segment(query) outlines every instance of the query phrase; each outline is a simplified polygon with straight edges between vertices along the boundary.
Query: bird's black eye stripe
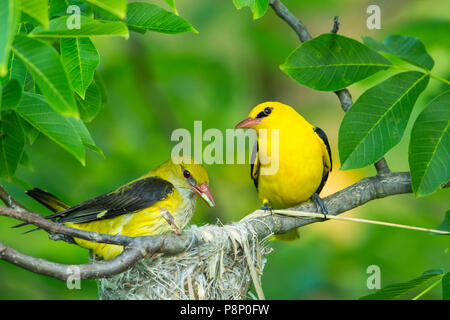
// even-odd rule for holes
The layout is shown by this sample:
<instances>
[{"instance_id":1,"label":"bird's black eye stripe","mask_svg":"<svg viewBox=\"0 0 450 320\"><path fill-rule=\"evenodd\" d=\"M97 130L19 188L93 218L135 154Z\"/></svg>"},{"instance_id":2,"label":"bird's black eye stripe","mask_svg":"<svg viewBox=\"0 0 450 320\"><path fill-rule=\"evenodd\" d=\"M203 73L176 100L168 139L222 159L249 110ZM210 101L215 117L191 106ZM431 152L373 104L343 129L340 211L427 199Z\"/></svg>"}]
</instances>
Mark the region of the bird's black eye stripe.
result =
<instances>
[{"instance_id":1,"label":"bird's black eye stripe","mask_svg":"<svg viewBox=\"0 0 450 320\"><path fill-rule=\"evenodd\" d=\"M264 110L257 114L256 118L263 118L269 116L273 109L272 107L266 107Z\"/></svg>"}]
</instances>

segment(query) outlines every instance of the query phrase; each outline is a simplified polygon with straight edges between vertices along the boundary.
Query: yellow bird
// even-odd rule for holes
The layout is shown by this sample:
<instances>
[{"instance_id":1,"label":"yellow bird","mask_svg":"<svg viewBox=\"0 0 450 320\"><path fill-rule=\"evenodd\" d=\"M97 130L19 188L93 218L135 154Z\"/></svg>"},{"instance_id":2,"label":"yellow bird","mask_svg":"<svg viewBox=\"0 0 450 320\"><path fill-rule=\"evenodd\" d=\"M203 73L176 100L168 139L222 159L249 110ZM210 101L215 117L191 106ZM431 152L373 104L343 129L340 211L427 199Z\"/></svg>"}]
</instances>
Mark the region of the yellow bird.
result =
<instances>
[{"instance_id":1,"label":"yellow bird","mask_svg":"<svg viewBox=\"0 0 450 320\"><path fill-rule=\"evenodd\" d=\"M236 128L250 128L255 130L257 134L257 143L254 150L251 168L251 175L263 205L262 209L266 210L288 208L308 200L312 199L318 208L325 214L328 212L319 194L327 180L329 173L332 169L332 161L330 148L327 137L324 131L310 124L290 106L277 102L266 102L256 106L250 113L248 117L236 125ZM278 154L270 154L274 143L271 130L278 129ZM278 170L271 174L261 174L263 169L269 171L269 167L274 163L278 163ZM286 241L299 234L295 231L285 235ZM264 146L267 152L262 153L258 146Z\"/></svg>"},{"instance_id":2,"label":"yellow bird","mask_svg":"<svg viewBox=\"0 0 450 320\"><path fill-rule=\"evenodd\" d=\"M194 213L196 205L196 195L200 196L211 208L216 204L209 188L209 179L206 169L200 164L195 164L193 159L189 157L178 157L170 159L145 175L113 191L83 202L74 206L70 207L48 192L37 189L26 191L29 195L56 213L45 218L54 219L71 227L83 230L108 234L119 234L133 237L153 235L167 233L174 231L178 233L187 225ZM123 246L91 242L86 240L75 238L77 244L92 251L97 257L108 260L113 258L122 252Z\"/></svg>"}]
</instances>

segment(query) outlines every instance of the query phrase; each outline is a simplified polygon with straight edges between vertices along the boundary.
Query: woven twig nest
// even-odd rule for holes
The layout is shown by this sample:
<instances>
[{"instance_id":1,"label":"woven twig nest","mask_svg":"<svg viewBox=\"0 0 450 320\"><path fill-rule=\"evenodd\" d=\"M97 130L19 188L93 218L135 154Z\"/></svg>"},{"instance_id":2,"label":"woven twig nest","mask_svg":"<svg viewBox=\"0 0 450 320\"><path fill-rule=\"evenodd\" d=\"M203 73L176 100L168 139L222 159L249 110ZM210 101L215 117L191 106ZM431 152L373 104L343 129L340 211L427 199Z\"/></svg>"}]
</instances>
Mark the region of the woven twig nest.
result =
<instances>
[{"instance_id":1,"label":"woven twig nest","mask_svg":"<svg viewBox=\"0 0 450 320\"><path fill-rule=\"evenodd\" d=\"M255 296L248 290L253 282L258 298L264 298L260 281L265 261L264 255L270 252L271 248L267 247L264 242L260 242L247 224L234 224L221 227L209 225L200 227L192 226L184 232L190 232L204 241L200 246L193 246L183 253L173 256L147 257L125 272L115 276L98 280L99 299L217 299L221 300L230 299L244 299Z\"/></svg>"}]
</instances>

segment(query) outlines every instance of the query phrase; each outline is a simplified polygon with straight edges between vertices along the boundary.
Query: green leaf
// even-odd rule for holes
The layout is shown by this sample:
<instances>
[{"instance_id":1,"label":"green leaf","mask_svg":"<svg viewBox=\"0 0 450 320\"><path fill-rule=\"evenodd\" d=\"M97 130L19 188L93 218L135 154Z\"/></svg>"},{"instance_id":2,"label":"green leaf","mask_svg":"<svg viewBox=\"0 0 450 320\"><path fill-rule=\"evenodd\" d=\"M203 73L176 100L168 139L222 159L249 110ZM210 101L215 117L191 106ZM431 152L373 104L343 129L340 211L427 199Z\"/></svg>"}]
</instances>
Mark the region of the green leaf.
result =
<instances>
[{"instance_id":1,"label":"green leaf","mask_svg":"<svg viewBox=\"0 0 450 320\"><path fill-rule=\"evenodd\" d=\"M22 97L23 90L21 85L17 80L13 79L8 82L2 89L1 102L1 110L14 109L19 104Z\"/></svg>"},{"instance_id":2,"label":"green leaf","mask_svg":"<svg viewBox=\"0 0 450 320\"><path fill-rule=\"evenodd\" d=\"M301 84L314 89L324 91L333 91L342 89L379 71L387 69L391 66L391 62L376 52L355 40L335 34L323 34L306 42L301 45L290 54L284 64L280 66L281 70Z\"/></svg>"},{"instance_id":3,"label":"green leaf","mask_svg":"<svg viewBox=\"0 0 450 320\"><path fill-rule=\"evenodd\" d=\"M23 130L16 112L12 111L5 112L2 112L2 117L0 123L0 177L6 178L10 181L13 176L21 159L25 145L25 140Z\"/></svg>"},{"instance_id":4,"label":"green leaf","mask_svg":"<svg viewBox=\"0 0 450 320\"><path fill-rule=\"evenodd\" d=\"M446 211L444 219L442 222L439 226L434 229L439 230L450 232L450 210L447 210L447 213ZM432 232L432 234L438 235L442 235L443 234L439 233Z\"/></svg>"},{"instance_id":5,"label":"green leaf","mask_svg":"<svg viewBox=\"0 0 450 320\"><path fill-rule=\"evenodd\" d=\"M169 7L173 10L176 15L180 15L179 14L176 7L175 2L174 0L164 0Z\"/></svg>"},{"instance_id":6,"label":"green leaf","mask_svg":"<svg viewBox=\"0 0 450 320\"><path fill-rule=\"evenodd\" d=\"M257 19L262 17L266 12L268 8L269 4L269 0L233 0L233 2L236 8L239 9L244 8L242 7L248 6L251 10L253 14L253 19Z\"/></svg>"},{"instance_id":7,"label":"green leaf","mask_svg":"<svg viewBox=\"0 0 450 320\"><path fill-rule=\"evenodd\" d=\"M71 154L84 165L85 163L85 151L80 136L69 121L63 116L53 110L42 95L25 92L21 103L17 109L17 111L21 117Z\"/></svg>"},{"instance_id":8,"label":"green leaf","mask_svg":"<svg viewBox=\"0 0 450 320\"><path fill-rule=\"evenodd\" d=\"M450 272L447 272L442 279L442 293L443 291L442 298L444 300L450 300Z\"/></svg>"},{"instance_id":9,"label":"green leaf","mask_svg":"<svg viewBox=\"0 0 450 320\"><path fill-rule=\"evenodd\" d=\"M376 293L361 297L360 300L391 300L395 299L408 292L416 288L433 279L440 278L443 274L443 270L431 270L423 273L422 275L407 282L394 284L389 285L377 291Z\"/></svg>"},{"instance_id":10,"label":"green leaf","mask_svg":"<svg viewBox=\"0 0 450 320\"><path fill-rule=\"evenodd\" d=\"M10 49L10 46L13 40L17 27L19 12L16 0L2 0L0 3L0 77L6 76L8 71L8 61Z\"/></svg>"},{"instance_id":11,"label":"green leaf","mask_svg":"<svg viewBox=\"0 0 450 320\"><path fill-rule=\"evenodd\" d=\"M101 109L102 105L102 95L100 90L95 81L94 80L88 88L84 99L77 97L77 101L80 114L81 118L84 122L91 122L98 114Z\"/></svg>"},{"instance_id":12,"label":"green leaf","mask_svg":"<svg viewBox=\"0 0 450 320\"><path fill-rule=\"evenodd\" d=\"M75 12L70 9L68 13L68 8L72 5L77 5L80 9L80 14L83 15L93 17L93 11L91 5L87 4L88 3L83 3L83 0L49 0L49 14L50 18L74 14Z\"/></svg>"},{"instance_id":13,"label":"green leaf","mask_svg":"<svg viewBox=\"0 0 450 320\"><path fill-rule=\"evenodd\" d=\"M196 29L185 20L177 15L151 3L139 2L133 2L128 5L126 24L133 30L140 32L144 32L148 30L162 33L173 34L188 32L198 33Z\"/></svg>"},{"instance_id":14,"label":"green leaf","mask_svg":"<svg viewBox=\"0 0 450 320\"><path fill-rule=\"evenodd\" d=\"M94 72L99 63L99 55L94 45L89 38L60 38L60 48L62 61L69 76L73 89L84 99L86 90L93 80Z\"/></svg>"},{"instance_id":15,"label":"green leaf","mask_svg":"<svg viewBox=\"0 0 450 320\"><path fill-rule=\"evenodd\" d=\"M48 7L48 0L20 0L20 9L27 15L36 21L46 29L47 29L49 24Z\"/></svg>"},{"instance_id":16,"label":"green leaf","mask_svg":"<svg viewBox=\"0 0 450 320\"><path fill-rule=\"evenodd\" d=\"M126 15L127 7L127 1L125 0L84 0L87 2L108 12L121 19L125 19Z\"/></svg>"},{"instance_id":17,"label":"green leaf","mask_svg":"<svg viewBox=\"0 0 450 320\"><path fill-rule=\"evenodd\" d=\"M431 70L434 65L434 61L430 55L428 54L424 45L420 40L411 36L389 35L382 44L369 37L363 37L364 43L375 50L388 53L397 56L406 61L427 70Z\"/></svg>"},{"instance_id":18,"label":"green leaf","mask_svg":"<svg viewBox=\"0 0 450 320\"><path fill-rule=\"evenodd\" d=\"M33 144L39 135L40 131L36 128L23 119L21 118L20 118L23 130L24 130L25 135L27 138L31 146Z\"/></svg>"},{"instance_id":19,"label":"green leaf","mask_svg":"<svg viewBox=\"0 0 450 320\"><path fill-rule=\"evenodd\" d=\"M415 102L420 94L428 84L429 76L420 72L412 71L397 74L388 79L365 91L346 113L341 124L339 131L338 146L340 158L343 170L359 168L369 165L379 160L388 151L401 140Z\"/></svg>"},{"instance_id":20,"label":"green leaf","mask_svg":"<svg viewBox=\"0 0 450 320\"><path fill-rule=\"evenodd\" d=\"M233 2L235 6L238 10L246 6L250 6L251 4L254 0L233 0Z\"/></svg>"},{"instance_id":21,"label":"green leaf","mask_svg":"<svg viewBox=\"0 0 450 320\"><path fill-rule=\"evenodd\" d=\"M88 130L83 122L79 119L71 118L67 118L67 119L72 125L80 137L83 144L83 145L104 157L103 151L99 148L97 147Z\"/></svg>"},{"instance_id":22,"label":"green leaf","mask_svg":"<svg viewBox=\"0 0 450 320\"><path fill-rule=\"evenodd\" d=\"M49 45L40 41L25 36L17 35L13 43L12 49L15 55L17 55L27 67L42 92L52 107L57 111L64 115L71 116L78 116L76 104L72 94L72 90L66 73L62 64L59 56L55 49Z\"/></svg>"},{"instance_id":23,"label":"green leaf","mask_svg":"<svg viewBox=\"0 0 450 320\"><path fill-rule=\"evenodd\" d=\"M48 29L40 27L35 28L29 35L31 37L37 37L41 38L66 37L70 38L75 37L107 36L120 36L127 39L129 36L128 29L125 23L118 21L109 21L95 20L89 17L79 15L80 23L80 28L69 29L67 24L71 25L71 20L74 18L70 16L63 16L51 20Z\"/></svg>"},{"instance_id":24,"label":"green leaf","mask_svg":"<svg viewBox=\"0 0 450 320\"><path fill-rule=\"evenodd\" d=\"M35 170L34 169L32 165L31 161L27 153L25 152L23 152L22 157L19 163L23 166L27 168L31 171Z\"/></svg>"},{"instance_id":25,"label":"green leaf","mask_svg":"<svg viewBox=\"0 0 450 320\"><path fill-rule=\"evenodd\" d=\"M421 112L413 126L409 148L409 164L411 175L412 188L416 196L423 196L428 195L440 188L440 185L449 181L450 177L450 133L449 129L450 123L450 90L439 96L429 103L427 107Z\"/></svg>"},{"instance_id":26,"label":"green leaf","mask_svg":"<svg viewBox=\"0 0 450 320\"><path fill-rule=\"evenodd\" d=\"M252 6L250 7L253 13L253 19L255 20L261 18L267 11L269 4L269 0L254 0Z\"/></svg>"},{"instance_id":27,"label":"green leaf","mask_svg":"<svg viewBox=\"0 0 450 320\"><path fill-rule=\"evenodd\" d=\"M16 79L20 83L22 87L24 87L26 78L27 71L25 66L21 60L15 54L11 53L11 60L10 75L10 79Z\"/></svg>"},{"instance_id":28,"label":"green leaf","mask_svg":"<svg viewBox=\"0 0 450 320\"><path fill-rule=\"evenodd\" d=\"M27 72L26 75L24 86L24 91L30 92L34 93L36 90L36 85L34 80L30 72Z\"/></svg>"}]
</instances>

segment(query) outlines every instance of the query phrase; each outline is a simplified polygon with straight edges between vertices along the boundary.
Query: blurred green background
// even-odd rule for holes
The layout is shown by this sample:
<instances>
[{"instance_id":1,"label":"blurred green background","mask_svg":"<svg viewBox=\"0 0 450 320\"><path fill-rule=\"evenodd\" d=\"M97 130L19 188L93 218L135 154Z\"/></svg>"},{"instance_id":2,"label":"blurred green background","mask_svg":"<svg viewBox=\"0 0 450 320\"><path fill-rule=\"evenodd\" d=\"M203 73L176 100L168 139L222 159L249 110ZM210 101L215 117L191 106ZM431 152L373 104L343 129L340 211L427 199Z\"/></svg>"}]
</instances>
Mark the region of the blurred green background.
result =
<instances>
[{"instance_id":1,"label":"blurred green background","mask_svg":"<svg viewBox=\"0 0 450 320\"><path fill-rule=\"evenodd\" d=\"M336 96L331 93L319 92L300 86L279 70L279 66L299 43L296 34L269 9L263 18L253 22L249 8L237 11L231 1L177 0L179 13L198 30L199 34L164 35L149 32L145 35L132 33L129 40L114 38L93 38L101 57L100 71L104 78L109 97L107 105L96 119L88 126L97 144L105 152L105 159L89 151L86 166L81 166L73 157L43 136L28 150L34 171L20 167L16 175L34 186L46 189L72 204L111 190L143 174L167 159L175 142L170 141L171 132L178 127L193 130L193 120L203 120L203 130L216 127L223 132L247 116L253 106L267 100L281 101L294 107L308 120L326 131L331 143L335 166L321 196L338 191L365 176L376 174L372 167L359 170L340 171L337 149L337 133L343 114ZM430 269L449 269L448 237L432 235L422 232L348 222L330 221L301 228L301 239L291 243L273 243L274 252L269 255L262 279L263 288L267 299L354 299L373 292L366 287L368 265L378 265L381 269L381 285L407 281ZM445 0L435 1L306 1L284 0L285 4L304 22L313 36L330 31L335 15L340 17L340 34L358 39L362 36L369 36L382 41L387 34L408 34L421 39L436 62L434 72L445 78L450 77L450 67L448 34L450 30L450 2ZM210 209L200 202L193 223L199 224L236 221L261 206L249 175L249 165L214 164L207 166L217 207ZM415 199L412 194L373 201L344 215L432 228L441 222L449 205L449 189L425 198ZM0 299L98 299L96 281L82 281L80 290L69 290L64 282L30 272L0 260ZM62 263L75 264L87 262L87 251L74 245L49 240L44 231L23 235L21 230L9 228L18 222L8 218L0 218L0 241L27 254ZM408 171L407 154L409 138L407 133L400 144L385 156L393 171ZM371 3L381 6L382 30L368 30L366 26L366 9ZM25 196L21 187L1 181L18 200L31 209L47 214L47 210ZM427 91L421 95L413 113L412 120L441 88L435 80L431 80ZM384 72L349 88L355 100L364 89L385 77ZM423 298L442 298L440 285Z\"/></svg>"}]
</instances>

